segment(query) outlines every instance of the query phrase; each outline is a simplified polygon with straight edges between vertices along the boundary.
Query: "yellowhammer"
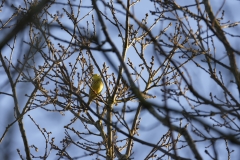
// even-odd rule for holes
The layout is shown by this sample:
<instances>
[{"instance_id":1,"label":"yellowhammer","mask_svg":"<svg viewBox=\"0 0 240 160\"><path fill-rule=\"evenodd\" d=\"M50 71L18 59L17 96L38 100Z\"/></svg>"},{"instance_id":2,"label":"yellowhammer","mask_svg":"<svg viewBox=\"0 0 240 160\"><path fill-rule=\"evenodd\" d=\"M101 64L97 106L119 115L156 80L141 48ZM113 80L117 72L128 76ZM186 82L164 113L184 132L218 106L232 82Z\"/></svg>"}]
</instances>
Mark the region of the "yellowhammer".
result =
<instances>
[{"instance_id":1,"label":"yellowhammer","mask_svg":"<svg viewBox=\"0 0 240 160\"><path fill-rule=\"evenodd\" d=\"M92 82L91 86L89 90L89 99L87 104L90 105L90 104L97 96L98 95L100 94L104 86L104 84L102 80L100 75L98 74L93 74L92 78Z\"/></svg>"}]
</instances>

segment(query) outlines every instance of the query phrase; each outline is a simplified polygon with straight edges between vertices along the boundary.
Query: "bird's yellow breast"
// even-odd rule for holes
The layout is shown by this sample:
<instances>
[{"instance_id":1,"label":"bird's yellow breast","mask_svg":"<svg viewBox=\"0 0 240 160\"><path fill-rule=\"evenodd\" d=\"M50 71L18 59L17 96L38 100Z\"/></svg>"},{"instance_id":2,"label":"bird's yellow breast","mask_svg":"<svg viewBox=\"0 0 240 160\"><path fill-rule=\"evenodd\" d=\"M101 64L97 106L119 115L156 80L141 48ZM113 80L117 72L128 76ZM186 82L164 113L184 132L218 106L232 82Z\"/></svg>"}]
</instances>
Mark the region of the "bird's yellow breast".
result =
<instances>
[{"instance_id":1,"label":"bird's yellow breast","mask_svg":"<svg viewBox=\"0 0 240 160\"><path fill-rule=\"evenodd\" d=\"M92 86L91 86L93 91L97 94L98 94L102 91L103 87L103 83L101 79L95 79L97 80L93 80Z\"/></svg>"}]
</instances>

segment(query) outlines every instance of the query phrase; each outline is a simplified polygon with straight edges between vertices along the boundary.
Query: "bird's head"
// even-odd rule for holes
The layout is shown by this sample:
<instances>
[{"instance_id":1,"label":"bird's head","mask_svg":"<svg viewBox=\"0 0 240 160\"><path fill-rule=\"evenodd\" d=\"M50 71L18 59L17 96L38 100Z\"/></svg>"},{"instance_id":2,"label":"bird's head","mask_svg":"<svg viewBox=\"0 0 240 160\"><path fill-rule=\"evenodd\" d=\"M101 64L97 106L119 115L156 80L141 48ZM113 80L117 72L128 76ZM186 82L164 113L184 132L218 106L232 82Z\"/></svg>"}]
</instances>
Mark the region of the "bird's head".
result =
<instances>
[{"instance_id":1,"label":"bird's head","mask_svg":"<svg viewBox=\"0 0 240 160\"><path fill-rule=\"evenodd\" d=\"M93 79L100 78L102 77L98 74L93 74L92 77Z\"/></svg>"}]
</instances>

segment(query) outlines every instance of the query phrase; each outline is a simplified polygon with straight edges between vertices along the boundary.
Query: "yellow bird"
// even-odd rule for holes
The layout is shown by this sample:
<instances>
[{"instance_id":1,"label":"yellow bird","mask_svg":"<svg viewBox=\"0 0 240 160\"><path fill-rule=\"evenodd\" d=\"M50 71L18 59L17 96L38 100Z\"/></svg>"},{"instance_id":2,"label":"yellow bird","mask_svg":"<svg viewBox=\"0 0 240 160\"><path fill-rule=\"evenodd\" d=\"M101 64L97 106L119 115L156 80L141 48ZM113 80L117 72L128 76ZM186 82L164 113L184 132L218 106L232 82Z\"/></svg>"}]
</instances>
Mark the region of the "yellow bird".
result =
<instances>
[{"instance_id":1,"label":"yellow bird","mask_svg":"<svg viewBox=\"0 0 240 160\"><path fill-rule=\"evenodd\" d=\"M90 104L97 96L98 95L100 94L104 86L104 84L102 80L100 75L98 74L93 74L92 79L92 83L90 88L89 89L89 98L87 103L88 107Z\"/></svg>"}]
</instances>

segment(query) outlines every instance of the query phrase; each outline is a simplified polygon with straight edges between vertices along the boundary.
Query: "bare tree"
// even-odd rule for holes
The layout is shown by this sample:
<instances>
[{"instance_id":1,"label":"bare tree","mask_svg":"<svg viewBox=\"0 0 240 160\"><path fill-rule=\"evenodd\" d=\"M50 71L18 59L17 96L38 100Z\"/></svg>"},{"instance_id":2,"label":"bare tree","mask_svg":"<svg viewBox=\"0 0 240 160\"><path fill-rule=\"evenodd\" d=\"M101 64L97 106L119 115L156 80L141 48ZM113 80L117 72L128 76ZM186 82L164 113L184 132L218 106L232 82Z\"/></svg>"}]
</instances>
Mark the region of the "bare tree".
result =
<instances>
[{"instance_id":1,"label":"bare tree","mask_svg":"<svg viewBox=\"0 0 240 160\"><path fill-rule=\"evenodd\" d=\"M227 1L219 2L218 8L207 0L186 2L169 0L133 1L106 1L102 0L82 1L37 1L24 0L20 1L1 1L1 15L0 70L1 74L0 93L0 159L111 159L129 160L134 159L177 159L181 160L194 159L236 159L239 155L240 110L239 99L240 84L239 59L239 46L234 44L239 42L239 23L237 13L233 14L228 7L231 2ZM93 73L100 74L105 86L103 92L88 106L87 101Z\"/></svg>"}]
</instances>

